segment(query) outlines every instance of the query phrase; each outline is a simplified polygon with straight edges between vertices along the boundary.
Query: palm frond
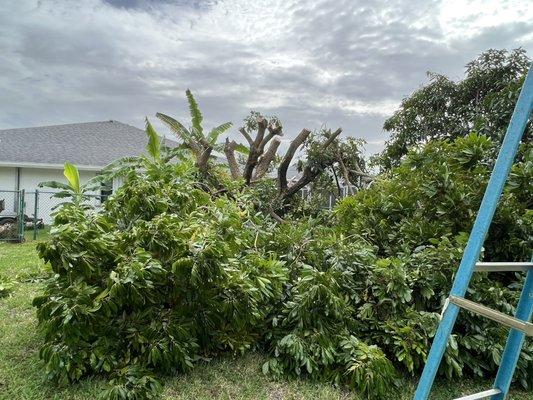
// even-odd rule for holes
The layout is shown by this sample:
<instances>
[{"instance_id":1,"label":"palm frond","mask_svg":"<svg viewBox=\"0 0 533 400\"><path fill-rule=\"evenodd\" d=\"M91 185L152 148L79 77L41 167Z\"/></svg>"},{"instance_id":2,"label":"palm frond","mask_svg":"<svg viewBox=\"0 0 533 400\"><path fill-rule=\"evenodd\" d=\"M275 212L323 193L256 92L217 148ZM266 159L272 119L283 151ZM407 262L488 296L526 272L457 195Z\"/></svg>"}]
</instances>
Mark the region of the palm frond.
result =
<instances>
[{"instance_id":1,"label":"palm frond","mask_svg":"<svg viewBox=\"0 0 533 400\"><path fill-rule=\"evenodd\" d=\"M161 154L161 140L160 138L151 124L147 118L146 120L146 133L148 137L148 141L147 148L148 152L152 157L155 160L159 159Z\"/></svg>"},{"instance_id":2,"label":"palm frond","mask_svg":"<svg viewBox=\"0 0 533 400\"><path fill-rule=\"evenodd\" d=\"M175 119L165 114L157 113L156 116L158 118L170 128L182 141L186 143L190 143L193 139L192 135L185 126Z\"/></svg>"},{"instance_id":3,"label":"palm frond","mask_svg":"<svg viewBox=\"0 0 533 400\"><path fill-rule=\"evenodd\" d=\"M240 153L244 155L249 155L250 151L249 148L244 145L240 143L239 143L235 146L235 150Z\"/></svg>"},{"instance_id":4,"label":"palm frond","mask_svg":"<svg viewBox=\"0 0 533 400\"><path fill-rule=\"evenodd\" d=\"M226 122L212 129L209 133L207 139L210 144L213 145L215 144L221 134L225 133L227 130L231 128L232 124L232 122Z\"/></svg>"},{"instance_id":5,"label":"palm frond","mask_svg":"<svg viewBox=\"0 0 533 400\"><path fill-rule=\"evenodd\" d=\"M109 182L110 182L114 179L108 177L104 174L99 174L89 179L83 186L83 190L82 190L84 193L92 191L95 191L101 188L102 184Z\"/></svg>"},{"instance_id":6,"label":"palm frond","mask_svg":"<svg viewBox=\"0 0 533 400\"><path fill-rule=\"evenodd\" d=\"M203 137L203 130L202 125L203 117L198 105L191 91L187 88L186 93L189 105L189 109L191 117L192 126L194 131L198 136Z\"/></svg>"},{"instance_id":7,"label":"palm frond","mask_svg":"<svg viewBox=\"0 0 533 400\"><path fill-rule=\"evenodd\" d=\"M56 189L60 189L66 191L67 191L71 190L70 186L64 183L56 181L47 181L43 182L39 182L38 187L46 187Z\"/></svg>"}]
</instances>

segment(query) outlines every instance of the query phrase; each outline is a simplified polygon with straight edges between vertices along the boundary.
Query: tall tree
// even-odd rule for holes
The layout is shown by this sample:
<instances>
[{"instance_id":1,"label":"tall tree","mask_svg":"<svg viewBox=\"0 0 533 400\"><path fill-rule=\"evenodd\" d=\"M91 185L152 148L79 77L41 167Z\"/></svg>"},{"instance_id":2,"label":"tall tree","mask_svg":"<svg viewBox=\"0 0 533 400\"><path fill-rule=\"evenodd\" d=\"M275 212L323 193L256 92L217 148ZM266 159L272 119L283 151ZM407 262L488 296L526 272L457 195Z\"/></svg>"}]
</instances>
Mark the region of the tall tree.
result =
<instances>
[{"instance_id":1,"label":"tall tree","mask_svg":"<svg viewBox=\"0 0 533 400\"><path fill-rule=\"evenodd\" d=\"M517 49L510 52L503 50L488 50L466 65L465 79L454 81L444 75L428 72L430 82L403 100L398 110L384 123L384 129L392 136L378 160L379 164L385 169L398 165L401 159L410 149L434 139L463 137L474 131L494 139L496 145L500 142L504 134L530 63L524 49ZM531 139L533 131L530 123L524 136Z\"/></svg>"}]
</instances>

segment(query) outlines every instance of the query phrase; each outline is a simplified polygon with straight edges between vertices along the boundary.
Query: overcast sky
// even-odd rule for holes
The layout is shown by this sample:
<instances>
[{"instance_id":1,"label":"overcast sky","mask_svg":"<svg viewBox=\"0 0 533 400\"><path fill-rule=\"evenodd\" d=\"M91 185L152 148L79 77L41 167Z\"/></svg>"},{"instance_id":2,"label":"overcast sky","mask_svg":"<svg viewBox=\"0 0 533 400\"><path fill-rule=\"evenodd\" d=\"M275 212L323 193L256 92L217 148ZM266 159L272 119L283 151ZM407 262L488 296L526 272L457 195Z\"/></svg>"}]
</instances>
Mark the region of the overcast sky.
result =
<instances>
[{"instance_id":1,"label":"overcast sky","mask_svg":"<svg viewBox=\"0 0 533 400\"><path fill-rule=\"evenodd\" d=\"M531 58L533 51L533 1L497 1L411 0L407 1L303 0L179 0L175 1L113 0L54 1L50 0L0 0L0 129L113 119L141 127L145 116L152 117L158 111L189 121L184 91L190 87L201 106L207 127L230 120L238 126L250 109L280 116L286 137L294 136L301 128L318 129L324 124L332 128L342 127L345 134L366 138L369 153L379 150L387 136L382 130L383 121L398 107L401 99L426 82L426 70L436 71L460 79L466 62L488 48L525 48Z\"/></svg>"}]
</instances>

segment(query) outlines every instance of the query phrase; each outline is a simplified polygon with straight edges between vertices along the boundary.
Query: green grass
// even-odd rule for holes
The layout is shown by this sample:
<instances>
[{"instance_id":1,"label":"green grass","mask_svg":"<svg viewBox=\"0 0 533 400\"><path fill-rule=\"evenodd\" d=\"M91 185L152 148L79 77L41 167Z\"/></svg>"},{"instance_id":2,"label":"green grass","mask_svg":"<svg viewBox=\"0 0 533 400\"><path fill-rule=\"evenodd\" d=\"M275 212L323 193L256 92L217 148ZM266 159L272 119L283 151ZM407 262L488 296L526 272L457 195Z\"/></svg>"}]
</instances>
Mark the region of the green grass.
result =
<instances>
[{"instance_id":1,"label":"green grass","mask_svg":"<svg viewBox=\"0 0 533 400\"><path fill-rule=\"evenodd\" d=\"M38 357L38 350L41 340L36 324L35 311L31 305L32 298L41 290L45 267L35 253L35 242L20 244L0 244L0 278L14 281L12 290L7 297L0 298L0 400L61 400L94 399L105 385L104 381L97 379L87 379L77 384L62 389L42 380L43 366ZM165 380L164 399L223 399L242 400L263 399L267 400L298 399L359 399L355 392L336 388L329 384L315 383L305 380L275 380L263 375L260 368L265 359L261 354L252 353L245 356L236 358L228 357L198 366L190 373ZM486 389L491 386L491 382L476 382L467 380L462 382L438 382L432 398L436 400L447 400ZM405 379L401 394L391 398L401 400L411 398L415 387L414 380ZM508 398L514 400L533 400L533 393L514 391Z\"/></svg>"},{"instance_id":2,"label":"green grass","mask_svg":"<svg viewBox=\"0 0 533 400\"><path fill-rule=\"evenodd\" d=\"M36 240L45 240L45 239L49 234L50 230L50 226L46 225L45 227L41 229L37 229L37 235ZM30 241L34 241L34 230L32 229L25 229L24 231L24 235L25 241L29 242Z\"/></svg>"}]
</instances>

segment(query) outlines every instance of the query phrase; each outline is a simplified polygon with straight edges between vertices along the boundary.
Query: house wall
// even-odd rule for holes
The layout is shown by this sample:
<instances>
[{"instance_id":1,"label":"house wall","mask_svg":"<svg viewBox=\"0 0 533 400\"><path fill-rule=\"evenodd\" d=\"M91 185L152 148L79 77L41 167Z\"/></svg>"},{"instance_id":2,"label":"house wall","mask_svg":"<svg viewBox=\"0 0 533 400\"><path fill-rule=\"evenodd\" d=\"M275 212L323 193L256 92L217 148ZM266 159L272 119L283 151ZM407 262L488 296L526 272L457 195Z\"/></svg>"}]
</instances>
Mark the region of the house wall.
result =
<instances>
[{"instance_id":1,"label":"house wall","mask_svg":"<svg viewBox=\"0 0 533 400\"><path fill-rule=\"evenodd\" d=\"M0 200L4 200L4 204L5 210L0 213L2 215L14 212L18 199L14 191L16 188L16 167L0 167Z\"/></svg>"},{"instance_id":2,"label":"house wall","mask_svg":"<svg viewBox=\"0 0 533 400\"><path fill-rule=\"evenodd\" d=\"M65 182L62 169L31 168L24 168L20 168L19 187L20 190L25 189L25 214L31 217L34 215L35 199L35 190L39 189L38 213L38 217L43 218L45 225L52 222L51 214L55 206L64 201L64 199L57 199L52 197L53 193L58 191L57 189L47 188L38 188L39 183L47 181L56 181ZM0 167L0 199L4 198L6 201L6 209L2 213L14 212L16 208L16 198L15 194L8 192L16 189L16 168ZM87 182L88 180L96 175L97 171L80 171L80 179L82 184ZM99 205L99 200L95 199L94 205Z\"/></svg>"},{"instance_id":3,"label":"house wall","mask_svg":"<svg viewBox=\"0 0 533 400\"><path fill-rule=\"evenodd\" d=\"M15 178L16 176L16 168L12 167L0 167L0 190L15 190L16 182Z\"/></svg>"}]
</instances>

